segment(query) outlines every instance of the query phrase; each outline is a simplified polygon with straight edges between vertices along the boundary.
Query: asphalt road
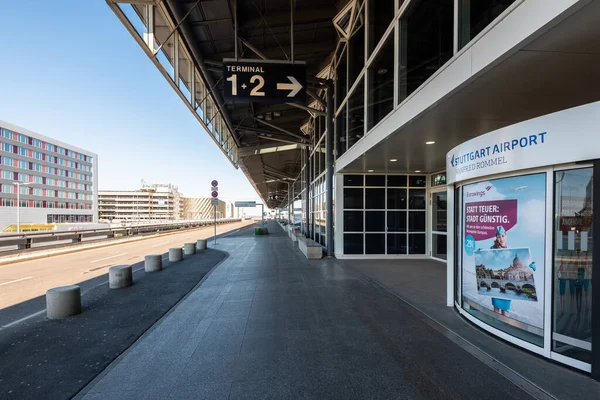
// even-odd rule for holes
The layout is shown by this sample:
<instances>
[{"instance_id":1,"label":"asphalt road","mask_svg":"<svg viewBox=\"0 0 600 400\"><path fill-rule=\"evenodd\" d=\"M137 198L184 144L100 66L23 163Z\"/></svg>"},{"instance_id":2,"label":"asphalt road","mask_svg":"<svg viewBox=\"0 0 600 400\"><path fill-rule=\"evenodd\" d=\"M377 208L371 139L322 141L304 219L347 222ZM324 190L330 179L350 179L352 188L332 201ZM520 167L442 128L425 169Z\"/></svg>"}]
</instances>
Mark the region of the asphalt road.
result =
<instances>
[{"instance_id":1,"label":"asphalt road","mask_svg":"<svg viewBox=\"0 0 600 400\"><path fill-rule=\"evenodd\" d=\"M45 258L0 266L0 329L5 329L16 325L28 319L44 315L45 307L45 292L50 288L78 283L81 287L83 296L95 287L103 284L109 279L94 279L107 274L110 266L126 264L130 265L143 261L145 254L168 254L168 249L174 247L182 247L184 243L212 237L214 232L213 226L178 233L161 235L140 241L131 242ZM252 221L240 222L217 226L217 234L222 235L235 232L241 228L250 225ZM143 265L134 268L134 280L136 271L143 270Z\"/></svg>"}]
</instances>

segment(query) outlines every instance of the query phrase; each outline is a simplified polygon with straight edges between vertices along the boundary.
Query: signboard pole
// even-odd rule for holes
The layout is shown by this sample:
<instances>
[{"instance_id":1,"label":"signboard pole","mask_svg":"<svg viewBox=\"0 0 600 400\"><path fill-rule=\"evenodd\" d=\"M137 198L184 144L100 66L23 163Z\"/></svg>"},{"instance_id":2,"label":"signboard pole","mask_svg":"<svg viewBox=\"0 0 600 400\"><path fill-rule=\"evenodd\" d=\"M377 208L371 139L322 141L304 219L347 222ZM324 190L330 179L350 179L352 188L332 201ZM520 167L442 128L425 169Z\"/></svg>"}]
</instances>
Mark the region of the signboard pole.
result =
<instances>
[{"instance_id":1,"label":"signboard pole","mask_svg":"<svg viewBox=\"0 0 600 400\"><path fill-rule=\"evenodd\" d=\"M212 206L214 207L214 244L216 247L216 229L217 223L216 210L216 206Z\"/></svg>"}]
</instances>

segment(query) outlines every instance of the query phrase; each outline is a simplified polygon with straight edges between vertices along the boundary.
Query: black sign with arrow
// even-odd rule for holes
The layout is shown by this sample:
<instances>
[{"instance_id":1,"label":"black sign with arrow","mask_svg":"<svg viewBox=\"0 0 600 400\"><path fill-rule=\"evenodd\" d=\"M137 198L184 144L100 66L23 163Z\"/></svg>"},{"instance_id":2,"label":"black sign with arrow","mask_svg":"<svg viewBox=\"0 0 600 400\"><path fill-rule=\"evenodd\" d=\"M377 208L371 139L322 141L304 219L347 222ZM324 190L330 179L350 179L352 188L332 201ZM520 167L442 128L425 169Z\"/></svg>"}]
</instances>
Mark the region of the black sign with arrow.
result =
<instances>
[{"instance_id":1,"label":"black sign with arrow","mask_svg":"<svg viewBox=\"0 0 600 400\"><path fill-rule=\"evenodd\" d=\"M306 65L256 60L223 60L223 84L225 101L234 102L248 101L277 103L282 102L306 102Z\"/></svg>"}]
</instances>

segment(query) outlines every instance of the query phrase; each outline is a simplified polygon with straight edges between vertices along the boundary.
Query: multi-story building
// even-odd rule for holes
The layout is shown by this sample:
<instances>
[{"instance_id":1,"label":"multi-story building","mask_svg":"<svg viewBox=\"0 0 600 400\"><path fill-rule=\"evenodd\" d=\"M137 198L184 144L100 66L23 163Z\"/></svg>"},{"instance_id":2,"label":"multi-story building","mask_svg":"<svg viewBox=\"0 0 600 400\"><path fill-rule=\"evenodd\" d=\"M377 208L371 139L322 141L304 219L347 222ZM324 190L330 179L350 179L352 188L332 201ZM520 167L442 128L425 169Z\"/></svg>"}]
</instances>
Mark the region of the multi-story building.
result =
<instances>
[{"instance_id":1,"label":"multi-story building","mask_svg":"<svg viewBox=\"0 0 600 400\"><path fill-rule=\"evenodd\" d=\"M183 218L187 220L194 220L211 219L215 218L215 212L211 198L183 198ZM216 218L228 218L228 208L225 202L219 199L216 208Z\"/></svg>"},{"instance_id":2,"label":"multi-story building","mask_svg":"<svg viewBox=\"0 0 600 400\"><path fill-rule=\"evenodd\" d=\"M177 186L165 183L157 183L149 185L142 183L142 187L138 190L128 191L108 190L99 192L99 211L101 220L118 221L165 221L178 220L182 219L182 198Z\"/></svg>"},{"instance_id":3,"label":"multi-story building","mask_svg":"<svg viewBox=\"0 0 600 400\"><path fill-rule=\"evenodd\" d=\"M19 213L21 224L90 223L97 221L97 155L74 146L38 134L0 120L0 230L7 230L17 223Z\"/></svg>"}]
</instances>

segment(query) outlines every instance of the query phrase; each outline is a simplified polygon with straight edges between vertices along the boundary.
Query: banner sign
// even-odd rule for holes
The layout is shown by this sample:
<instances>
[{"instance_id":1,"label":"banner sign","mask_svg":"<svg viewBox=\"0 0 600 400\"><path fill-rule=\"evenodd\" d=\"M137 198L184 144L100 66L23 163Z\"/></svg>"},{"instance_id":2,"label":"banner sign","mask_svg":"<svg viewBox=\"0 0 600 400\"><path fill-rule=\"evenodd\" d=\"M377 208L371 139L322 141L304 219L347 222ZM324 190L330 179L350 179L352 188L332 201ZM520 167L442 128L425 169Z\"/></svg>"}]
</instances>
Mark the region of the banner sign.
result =
<instances>
[{"instance_id":1,"label":"banner sign","mask_svg":"<svg viewBox=\"0 0 600 400\"><path fill-rule=\"evenodd\" d=\"M223 64L223 93L225 101L232 102L269 102L273 103L294 102L306 102L306 64L292 64L288 62L276 62L260 60L240 60L224 59Z\"/></svg>"},{"instance_id":2,"label":"banner sign","mask_svg":"<svg viewBox=\"0 0 600 400\"><path fill-rule=\"evenodd\" d=\"M256 202L254 201L236 201L235 203L235 207L254 207L256 206Z\"/></svg>"},{"instance_id":3,"label":"banner sign","mask_svg":"<svg viewBox=\"0 0 600 400\"><path fill-rule=\"evenodd\" d=\"M544 322L544 307L545 241L546 209L546 173L533 174L485 181L462 186L463 233L462 268L462 297L474 308L505 323L511 324L510 320L517 322L531 327L530 332L543 332Z\"/></svg>"}]
</instances>

